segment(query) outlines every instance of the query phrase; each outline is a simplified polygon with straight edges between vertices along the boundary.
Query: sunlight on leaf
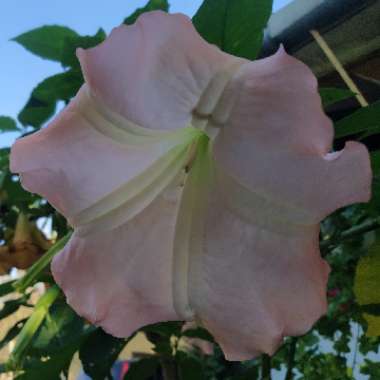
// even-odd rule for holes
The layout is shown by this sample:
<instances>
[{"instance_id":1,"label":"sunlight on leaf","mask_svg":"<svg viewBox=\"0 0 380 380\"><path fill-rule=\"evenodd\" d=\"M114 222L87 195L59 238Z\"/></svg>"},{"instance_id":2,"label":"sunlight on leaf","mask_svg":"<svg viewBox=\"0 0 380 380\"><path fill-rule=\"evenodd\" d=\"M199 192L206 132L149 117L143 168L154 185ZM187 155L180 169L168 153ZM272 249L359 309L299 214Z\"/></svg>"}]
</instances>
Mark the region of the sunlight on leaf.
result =
<instances>
[{"instance_id":1,"label":"sunlight on leaf","mask_svg":"<svg viewBox=\"0 0 380 380\"><path fill-rule=\"evenodd\" d=\"M53 286L47 290L45 294L41 296L34 309L32 314L23 327L20 333L17 338L16 344L14 350L13 350L9 359L9 364L10 368L14 368L19 365L23 355L30 344L37 330L43 321L50 307L57 298L60 293L58 286Z\"/></svg>"},{"instance_id":2,"label":"sunlight on leaf","mask_svg":"<svg viewBox=\"0 0 380 380\"><path fill-rule=\"evenodd\" d=\"M362 307L362 311L364 311L364 317L368 323L367 336L380 336L380 304L380 278L380 243L377 241L370 249L368 255L361 258L357 267L354 289L357 300Z\"/></svg>"},{"instance_id":3,"label":"sunlight on leaf","mask_svg":"<svg viewBox=\"0 0 380 380\"><path fill-rule=\"evenodd\" d=\"M263 31L267 23L272 12L272 0L257 1L247 0L205 0L193 18L194 25L201 36L210 43L217 45L224 51L231 54L250 59L255 59L261 48L263 37Z\"/></svg>"}]
</instances>

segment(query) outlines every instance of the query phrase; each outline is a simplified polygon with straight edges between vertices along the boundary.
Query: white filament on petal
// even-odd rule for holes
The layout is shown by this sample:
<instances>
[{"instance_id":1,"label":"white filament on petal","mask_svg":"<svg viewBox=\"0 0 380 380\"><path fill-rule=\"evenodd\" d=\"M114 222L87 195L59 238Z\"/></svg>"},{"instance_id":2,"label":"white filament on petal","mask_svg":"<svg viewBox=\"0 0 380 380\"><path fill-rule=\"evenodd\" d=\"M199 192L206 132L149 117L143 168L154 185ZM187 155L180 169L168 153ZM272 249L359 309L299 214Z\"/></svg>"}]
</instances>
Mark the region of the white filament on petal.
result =
<instances>
[{"instance_id":1,"label":"white filament on petal","mask_svg":"<svg viewBox=\"0 0 380 380\"><path fill-rule=\"evenodd\" d=\"M243 63L239 63L221 70L210 81L193 112L193 116L190 126L172 131L160 131L140 126L115 113L91 94L86 84L82 86L75 101L79 112L97 131L119 143L134 146L148 145L160 149L160 157L141 173L95 203L68 219L80 236L116 227L130 220L142 211L171 185L185 170L189 172L184 179L184 188L180 201L176 224L173 258L173 299L175 310L180 318L186 320L196 319L189 297L189 288L197 283L197 273L201 272L196 266L202 253L202 222L212 175L212 143L219 132L221 125L226 121L232 105L226 90L231 78Z\"/></svg>"},{"instance_id":2,"label":"white filament on petal","mask_svg":"<svg viewBox=\"0 0 380 380\"><path fill-rule=\"evenodd\" d=\"M213 77L201 97L193 113L192 126L202 129L206 133L194 141L192 148L193 152L191 165L191 169L186 179L183 193L181 198L175 231L173 263L173 298L175 311L181 319L189 321L197 319L189 294L195 294L190 288L196 287L199 282L197 278L202 272L199 267L203 250L204 215L207 208L207 202L214 172L212 154L213 142L220 130L220 126L223 124L220 115L226 116L231 108L231 100L226 92L231 79L242 63L240 63L223 69Z\"/></svg>"}]
</instances>

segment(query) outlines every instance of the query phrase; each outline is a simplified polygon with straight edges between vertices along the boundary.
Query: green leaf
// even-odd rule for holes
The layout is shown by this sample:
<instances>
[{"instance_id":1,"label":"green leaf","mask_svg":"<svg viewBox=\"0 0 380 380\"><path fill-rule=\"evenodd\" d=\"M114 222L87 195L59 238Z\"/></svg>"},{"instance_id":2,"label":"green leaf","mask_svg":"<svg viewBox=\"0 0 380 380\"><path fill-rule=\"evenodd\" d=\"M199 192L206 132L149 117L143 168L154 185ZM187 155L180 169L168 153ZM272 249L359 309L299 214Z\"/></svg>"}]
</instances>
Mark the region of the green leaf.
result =
<instances>
[{"instance_id":1,"label":"green leaf","mask_svg":"<svg viewBox=\"0 0 380 380\"><path fill-rule=\"evenodd\" d=\"M132 363L131 364L123 380L148 380L152 378L156 373L159 365L159 361L158 357L153 357L149 358L144 358Z\"/></svg>"},{"instance_id":2,"label":"green leaf","mask_svg":"<svg viewBox=\"0 0 380 380\"><path fill-rule=\"evenodd\" d=\"M21 293L25 291L29 286L31 286L39 280L40 274L41 276L48 265L49 265L52 259L58 252L62 250L70 238L71 236L71 232L65 236L53 245L43 256L30 267L22 278L14 283L14 287L17 291Z\"/></svg>"},{"instance_id":3,"label":"green leaf","mask_svg":"<svg viewBox=\"0 0 380 380\"><path fill-rule=\"evenodd\" d=\"M20 364L21 359L27 350L32 341L34 336L45 317L50 307L57 298L60 293L59 287L55 285L47 290L40 298L34 308L32 315L28 319L17 338L16 344L14 349L12 352L8 363L11 368L17 368Z\"/></svg>"},{"instance_id":4,"label":"green leaf","mask_svg":"<svg viewBox=\"0 0 380 380\"><path fill-rule=\"evenodd\" d=\"M60 73L47 78L37 85L32 92L31 96L27 103L18 115L19 120L24 125L30 125L37 129L39 127L45 122L54 114L57 101L62 100L67 102L76 94L83 82L83 78L79 69L77 70L69 70L63 73Z\"/></svg>"},{"instance_id":5,"label":"green leaf","mask_svg":"<svg viewBox=\"0 0 380 380\"><path fill-rule=\"evenodd\" d=\"M40 326L35 333L27 351L28 355L22 364L23 374L16 378L20 380L62 379L62 372L68 379L68 370L73 356L87 337L93 330L92 326L85 325L84 320L79 317L63 300L59 298L52 304Z\"/></svg>"},{"instance_id":6,"label":"green leaf","mask_svg":"<svg viewBox=\"0 0 380 380\"><path fill-rule=\"evenodd\" d=\"M214 343L215 343L215 341L211 334L206 330L204 328L198 327L199 328L185 330L182 334L182 335L187 337L190 338L197 338L208 341Z\"/></svg>"},{"instance_id":7,"label":"green leaf","mask_svg":"<svg viewBox=\"0 0 380 380\"><path fill-rule=\"evenodd\" d=\"M200 380L206 380L204 373L204 369L201 362L197 358L186 355L180 355L179 366L179 376L180 380L191 380L195 379Z\"/></svg>"},{"instance_id":8,"label":"green leaf","mask_svg":"<svg viewBox=\"0 0 380 380\"><path fill-rule=\"evenodd\" d=\"M24 325L24 324L27 319L23 319L15 323L8 331L4 337L0 342L0 350L2 349L11 341L18 335Z\"/></svg>"},{"instance_id":9,"label":"green leaf","mask_svg":"<svg viewBox=\"0 0 380 380\"><path fill-rule=\"evenodd\" d=\"M169 339L161 337L154 336L151 334L146 334L147 337L150 342L153 343L153 349L155 353L159 354L159 356L166 357L171 357L173 353L173 347L172 343Z\"/></svg>"},{"instance_id":10,"label":"green leaf","mask_svg":"<svg viewBox=\"0 0 380 380\"><path fill-rule=\"evenodd\" d=\"M60 100L68 101L76 94L83 82L83 78L80 71L70 70L63 73L57 74L53 76L47 78L38 85L33 91L33 96L37 99L46 103L53 102Z\"/></svg>"},{"instance_id":11,"label":"green leaf","mask_svg":"<svg viewBox=\"0 0 380 380\"><path fill-rule=\"evenodd\" d=\"M45 318L33 340L32 347L33 353L38 353L46 355L57 352L74 343L80 338L84 330L84 320L78 316L64 301L60 301L54 303L49 310Z\"/></svg>"},{"instance_id":12,"label":"green leaf","mask_svg":"<svg viewBox=\"0 0 380 380\"><path fill-rule=\"evenodd\" d=\"M140 15L146 12L157 10L161 10L167 12L168 12L169 8L169 4L167 0L150 0L146 5L142 7L137 9L133 14L124 19L123 23L129 25L133 24L137 19Z\"/></svg>"},{"instance_id":13,"label":"green leaf","mask_svg":"<svg viewBox=\"0 0 380 380\"><path fill-rule=\"evenodd\" d=\"M367 336L380 336L380 320L379 315L380 315L378 306L380 303L380 242L376 241L369 250L368 255L361 258L357 266L355 279L354 290L357 301L364 312L363 315L368 324Z\"/></svg>"},{"instance_id":14,"label":"green leaf","mask_svg":"<svg viewBox=\"0 0 380 380\"><path fill-rule=\"evenodd\" d=\"M2 173L1 186L4 191L5 189L7 202L12 205L17 205L21 210L27 204L31 204L35 200L39 197L38 196L27 191L22 188L19 181L15 180L15 176L9 171L9 167Z\"/></svg>"},{"instance_id":15,"label":"green leaf","mask_svg":"<svg viewBox=\"0 0 380 380\"><path fill-rule=\"evenodd\" d=\"M9 161L10 149L8 148L4 148L0 149L0 189L4 188L4 183L8 174L9 174ZM2 287L0 284L0 290ZM0 296L1 294L1 290L0 291Z\"/></svg>"},{"instance_id":16,"label":"green leaf","mask_svg":"<svg viewBox=\"0 0 380 380\"><path fill-rule=\"evenodd\" d=\"M37 55L43 58L58 61L60 61L65 39L69 37L73 37L77 36L77 33L71 29L63 26L51 25L37 28L22 34L12 39L12 40L21 44L24 48Z\"/></svg>"},{"instance_id":17,"label":"green leaf","mask_svg":"<svg viewBox=\"0 0 380 380\"><path fill-rule=\"evenodd\" d=\"M76 49L81 48L86 49L91 48L101 43L106 38L106 34L103 29L100 28L95 35L91 36L78 36L69 37L65 39L60 60L64 67L71 67L76 69L80 68L79 62L76 56Z\"/></svg>"},{"instance_id":18,"label":"green leaf","mask_svg":"<svg viewBox=\"0 0 380 380\"><path fill-rule=\"evenodd\" d=\"M319 92L321 97L323 107L325 108L333 104L341 101L355 96L355 93L347 89L333 88L327 87L323 87L318 90L320 91Z\"/></svg>"},{"instance_id":19,"label":"green leaf","mask_svg":"<svg viewBox=\"0 0 380 380\"><path fill-rule=\"evenodd\" d=\"M371 152L370 156L371 162L371 166L373 175L372 186L372 196L370 202L363 206L369 211L371 215L373 215L377 217L380 209L380 175L379 177L380 171L380 150L376 150L378 151Z\"/></svg>"},{"instance_id":20,"label":"green leaf","mask_svg":"<svg viewBox=\"0 0 380 380\"><path fill-rule=\"evenodd\" d=\"M99 328L89 335L82 345L79 351L79 356L86 374L92 378L92 380L112 380L111 371L112 366L127 343L133 336L128 339L122 339L114 337L104 332L102 329Z\"/></svg>"},{"instance_id":21,"label":"green leaf","mask_svg":"<svg viewBox=\"0 0 380 380\"><path fill-rule=\"evenodd\" d=\"M241 374L239 374L231 378L233 379L230 380L248 380L257 379L259 375L259 370L257 366L250 368L245 371Z\"/></svg>"},{"instance_id":22,"label":"green leaf","mask_svg":"<svg viewBox=\"0 0 380 380\"><path fill-rule=\"evenodd\" d=\"M59 50L56 51L56 60L60 61L65 66L72 66L74 69L50 77L41 82L33 91L28 101L19 114L18 118L22 125L37 128L41 127L48 119L54 115L56 108L56 104L58 100L68 101L76 94L83 82L83 78L80 70L79 63L75 55L75 50L79 47L87 48L95 46L105 39L105 32L100 28L95 36L80 36L75 33L66 33L64 37L60 42ZM44 27L44 31L49 27Z\"/></svg>"},{"instance_id":23,"label":"green leaf","mask_svg":"<svg viewBox=\"0 0 380 380\"><path fill-rule=\"evenodd\" d=\"M169 338L174 335L175 336L180 336L183 324L183 322L172 321L170 322L162 322L146 326L143 330L146 333L151 333L156 334L162 337L166 337Z\"/></svg>"},{"instance_id":24,"label":"green leaf","mask_svg":"<svg viewBox=\"0 0 380 380\"><path fill-rule=\"evenodd\" d=\"M362 305L360 306L360 310L362 313L366 313L375 316L380 316L380 303L376 303L378 304L368 304Z\"/></svg>"},{"instance_id":25,"label":"green leaf","mask_svg":"<svg viewBox=\"0 0 380 380\"><path fill-rule=\"evenodd\" d=\"M363 107L351 114L335 123L335 137L339 138L347 136L364 132L373 134L376 133L380 133L380 100L366 107Z\"/></svg>"},{"instance_id":26,"label":"green leaf","mask_svg":"<svg viewBox=\"0 0 380 380\"><path fill-rule=\"evenodd\" d=\"M14 119L10 117L6 116L0 116L0 132L7 132L20 131L20 129L18 128L16 123Z\"/></svg>"},{"instance_id":27,"label":"green leaf","mask_svg":"<svg viewBox=\"0 0 380 380\"><path fill-rule=\"evenodd\" d=\"M12 281L3 282L5 283L0 284L0 297L4 297L3 296L13 292L15 291L14 286L15 280L10 280Z\"/></svg>"},{"instance_id":28,"label":"green leaf","mask_svg":"<svg viewBox=\"0 0 380 380\"><path fill-rule=\"evenodd\" d=\"M364 374L369 376L368 380L378 380L380 377L380 363L377 361L373 362L370 360L365 358L364 360L364 364L361 365L360 369L360 373Z\"/></svg>"},{"instance_id":29,"label":"green leaf","mask_svg":"<svg viewBox=\"0 0 380 380\"><path fill-rule=\"evenodd\" d=\"M183 322L177 322L173 321L171 322L163 322L150 325L144 327L141 331L144 332L147 338L154 346L154 351L162 356L171 356L173 352L172 340L170 339L174 336L179 337L181 334Z\"/></svg>"},{"instance_id":30,"label":"green leaf","mask_svg":"<svg viewBox=\"0 0 380 380\"><path fill-rule=\"evenodd\" d=\"M37 98L32 94L27 103L18 115L18 119L22 125L27 126L31 126L35 128L41 127L44 122L54 115L56 107L56 104L54 100L42 101Z\"/></svg>"},{"instance_id":31,"label":"green leaf","mask_svg":"<svg viewBox=\"0 0 380 380\"><path fill-rule=\"evenodd\" d=\"M45 357L34 360L27 364L23 366L23 373L15 378L17 380L62 380L61 373L67 374L72 358L78 347L75 343L58 352L45 358ZM67 375L65 378L68 379Z\"/></svg>"},{"instance_id":32,"label":"green leaf","mask_svg":"<svg viewBox=\"0 0 380 380\"><path fill-rule=\"evenodd\" d=\"M194 25L203 38L212 44L219 46L225 52L252 60L256 58L262 46L263 35L263 31L268 21L272 11L272 0L252 1L254 0L205 0L193 18Z\"/></svg>"},{"instance_id":33,"label":"green leaf","mask_svg":"<svg viewBox=\"0 0 380 380\"><path fill-rule=\"evenodd\" d=\"M9 164L9 162L10 148L6 147L7 148L1 148L0 151L0 169L3 169L8 168Z\"/></svg>"},{"instance_id":34,"label":"green leaf","mask_svg":"<svg viewBox=\"0 0 380 380\"><path fill-rule=\"evenodd\" d=\"M371 152L371 165L373 172L377 173L378 172L380 171L380 150L376 150L378 151Z\"/></svg>"},{"instance_id":35,"label":"green leaf","mask_svg":"<svg viewBox=\"0 0 380 380\"><path fill-rule=\"evenodd\" d=\"M0 319L7 317L15 312L22 306L26 306L27 304L27 297L23 296L18 299L6 301L0 311Z\"/></svg>"}]
</instances>

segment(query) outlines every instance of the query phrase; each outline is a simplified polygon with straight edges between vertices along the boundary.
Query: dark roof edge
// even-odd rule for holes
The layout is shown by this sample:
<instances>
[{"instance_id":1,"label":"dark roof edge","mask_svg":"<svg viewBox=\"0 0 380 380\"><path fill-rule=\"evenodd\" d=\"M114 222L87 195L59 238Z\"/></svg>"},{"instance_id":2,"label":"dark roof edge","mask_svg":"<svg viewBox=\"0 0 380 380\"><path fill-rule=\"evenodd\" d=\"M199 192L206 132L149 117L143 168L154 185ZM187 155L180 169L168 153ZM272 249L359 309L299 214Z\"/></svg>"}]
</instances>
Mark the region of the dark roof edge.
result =
<instances>
[{"instance_id":1,"label":"dark roof edge","mask_svg":"<svg viewBox=\"0 0 380 380\"><path fill-rule=\"evenodd\" d=\"M309 43L312 39L310 34L310 30L315 29L323 33L335 28L346 20L352 17L368 6L374 4L377 0L333 0L317 1L312 6L310 0L295 0L272 15L265 31L263 47L260 56L264 57L274 53L282 42L289 53L293 53Z\"/></svg>"}]
</instances>

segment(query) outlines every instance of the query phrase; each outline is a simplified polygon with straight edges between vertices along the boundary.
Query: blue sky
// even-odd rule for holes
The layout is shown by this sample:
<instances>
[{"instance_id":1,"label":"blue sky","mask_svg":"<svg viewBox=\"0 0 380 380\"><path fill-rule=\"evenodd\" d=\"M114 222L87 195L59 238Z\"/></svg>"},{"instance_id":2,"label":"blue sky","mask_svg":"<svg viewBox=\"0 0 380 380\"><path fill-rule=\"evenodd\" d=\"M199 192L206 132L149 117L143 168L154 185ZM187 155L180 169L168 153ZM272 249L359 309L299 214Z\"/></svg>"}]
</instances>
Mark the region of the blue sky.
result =
<instances>
[{"instance_id":1,"label":"blue sky","mask_svg":"<svg viewBox=\"0 0 380 380\"><path fill-rule=\"evenodd\" d=\"M2 0L0 7L0 114L15 117L26 101L32 89L44 78L62 71L58 63L40 59L26 51L19 45L8 40L26 31L43 25L56 24L68 26L82 34L94 34L98 28L102 27L108 32L136 8L145 4L147 0L111 0L103 1L83 0ZM171 0L171 11L184 13L192 17L203 0ZM0 146L8 145L14 138L14 134L1 134ZM290 0L274 0L274 11L291 1Z\"/></svg>"}]
</instances>

